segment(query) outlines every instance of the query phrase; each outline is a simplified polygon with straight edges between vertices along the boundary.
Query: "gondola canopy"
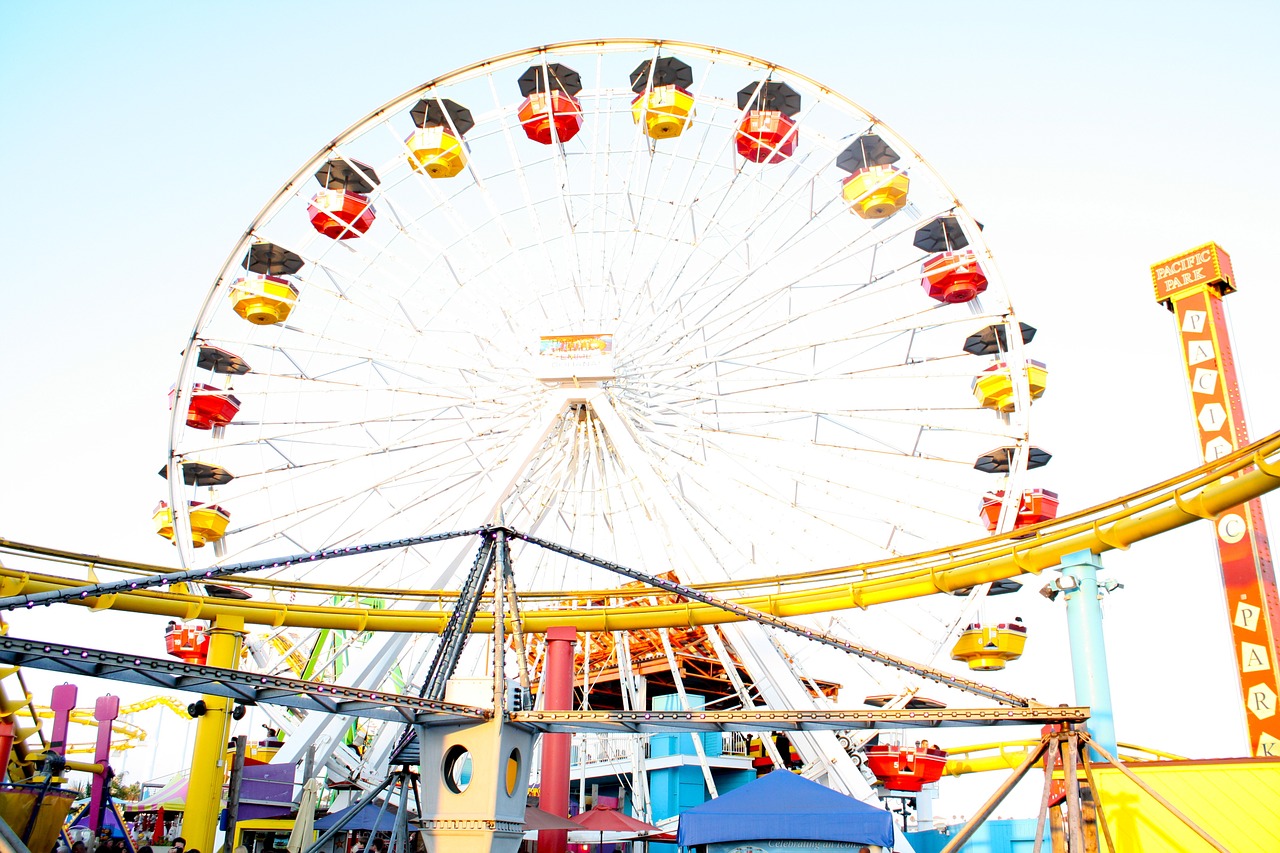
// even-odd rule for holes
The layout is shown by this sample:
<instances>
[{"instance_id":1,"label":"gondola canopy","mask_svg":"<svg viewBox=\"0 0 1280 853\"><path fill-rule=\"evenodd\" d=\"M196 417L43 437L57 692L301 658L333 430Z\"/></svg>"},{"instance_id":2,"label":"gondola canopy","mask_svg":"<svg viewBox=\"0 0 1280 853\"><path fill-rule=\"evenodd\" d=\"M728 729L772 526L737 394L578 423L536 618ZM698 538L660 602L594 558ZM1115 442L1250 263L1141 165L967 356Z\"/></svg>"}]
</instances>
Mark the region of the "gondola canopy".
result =
<instances>
[{"instance_id":1,"label":"gondola canopy","mask_svg":"<svg viewBox=\"0 0 1280 853\"><path fill-rule=\"evenodd\" d=\"M991 450L979 457L974 465L974 469L987 473L1008 473L1013 459L1019 451L1016 447L1006 446ZM1027 469L1030 470L1046 466L1053 456L1040 447L1028 447Z\"/></svg>"},{"instance_id":2,"label":"gondola canopy","mask_svg":"<svg viewBox=\"0 0 1280 853\"><path fill-rule=\"evenodd\" d=\"M914 246L930 253L954 251L968 246L969 242L957 218L952 215L937 218L916 230L913 241Z\"/></svg>"},{"instance_id":3,"label":"gondola canopy","mask_svg":"<svg viewBox=\"0 0 1280 853\"><path fill-rule=\"evenodd\" d=\"M856 173L871 166L890 165L898 161L900 157L882 138L875 134L868 133L860 136L838 155L836 162L838 168L851 173Z\"/></svg>"},{"instance_id":4,"label":"gondola canopy","mask_svg":"<svg viewBox=\"0 0 1280 853\"><path fill-rule=\"evenodd\" d=\"M993 355L1008 351L1008 337L1005 325L993 325L984 328L966 338L963 348L965 352L975 355ZM1030 344L1036 333L1036 328L1024 323L1018 323L1023 344Z\"/></svg>"},{"instance_id":5,"label":"gondola canopy","mask_svg":"<svg viewBox=\"0 0 1280 853\"><path fill-rule=\"evenodd\" d=\"M317 181L326 189L368 195L381 182L372 167L358 161L335 158L322 165L314 175Z\"/></svg>"},{"instance_id":6,"label":"gondola canopy","mask_svg":"<svg viewBox=\"0 0 1280 853\"><path fill-rule=\"evenodd\" d=\"M475 121L469 109L450 99L432 98L423 98L416 103L410 112L413 122L420 128L436 127L453 128L460 136L464 135L474 127Z\"/></svg>"},{"instance_id":7,"label":"gondola canopy","mask_svg":"<svg viewBox=\"0 0 1280 853\"><path fill-rule=\"evenodd\" d=\"M298 254L270 242L258 242L251 245L248 252L242 262L242 266L251 272L263 275L294 275L303 267L304 261Z\"/></svg>"},{"instance_id":8,"label":"gondola canopy","mask_svg":"<svg viewBox=\"0 0 1280 853\"><path fill-rule=\"evenodd\" d=\"M558 90L570 96L576 96L582 89L581 76L577 71L560 63L530 66L518 79L520 94L526 97L551 90Z\"/></svg>"},{"instance_id":9,"label":"gondola canopy","mask_svg":"<svg viewBox=\"0 0 1280 853\"><path fill-rule=\"evenodd\" d=\"M650 87L650 71L652 65L652 88L671 85L688 90L692 85L692 67L675 57L660 57L655 60L645 60L632 72L630 78L632 91L638 94Z\"/></svg>"},{"instance_id":10,"label":"gondola canopy","mask_svg":"<svg viewBox=\"0 0 1280 853\"><path fill-rule=\"evenodd\" d=\"M784 82L765 81L750 84L737 92L737 101L739 109L773 111L780 112L789 117L793 117L801 110L801 95Z\"/></svg>"}]
</instances>

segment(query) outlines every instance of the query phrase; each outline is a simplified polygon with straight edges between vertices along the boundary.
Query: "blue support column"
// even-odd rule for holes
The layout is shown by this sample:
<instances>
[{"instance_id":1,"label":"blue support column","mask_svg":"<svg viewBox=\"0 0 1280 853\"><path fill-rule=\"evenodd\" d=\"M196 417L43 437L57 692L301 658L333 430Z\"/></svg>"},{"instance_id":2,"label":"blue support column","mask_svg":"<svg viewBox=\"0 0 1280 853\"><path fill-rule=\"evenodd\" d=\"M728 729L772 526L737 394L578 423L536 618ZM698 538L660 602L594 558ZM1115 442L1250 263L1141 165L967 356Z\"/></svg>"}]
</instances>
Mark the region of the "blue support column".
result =
<instances>
[{"instance_id":1,"label":"blue support column","mask_svg":"<svg viewBox=\"0 0 1280 853\"><path fill-rule=\"evenodd\" d=\"M1091 736L1112 755L1116 755L1116 739L1099 595L1097 572L1101 565L1099 557L1088 550L1063 556L1060 567L1064 580L1058 583L1066 599L1070 648L1077 705L1090 706L1091 716L1087 727ZM1100 756L1091 750L1091 758L1100 760Z\"/></svg>"}]
</instances>

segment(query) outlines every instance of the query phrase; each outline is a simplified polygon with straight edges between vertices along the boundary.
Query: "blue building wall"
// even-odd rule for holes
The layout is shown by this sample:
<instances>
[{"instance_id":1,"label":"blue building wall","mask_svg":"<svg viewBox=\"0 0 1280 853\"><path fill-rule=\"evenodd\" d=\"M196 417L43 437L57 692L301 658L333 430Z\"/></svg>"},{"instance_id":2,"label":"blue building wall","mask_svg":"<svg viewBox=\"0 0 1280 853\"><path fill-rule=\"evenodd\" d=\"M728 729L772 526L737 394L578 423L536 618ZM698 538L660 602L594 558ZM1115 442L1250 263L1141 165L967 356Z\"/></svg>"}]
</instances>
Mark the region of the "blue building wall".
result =
<instances>
[{"instance_id":1,"label":"blue building wall","mask_svg":"<svg viewBox=\"0 0 1280 853\"><path fill-rule=\"evenodd\" d=\"M655 822L674 816L705 802L710 798L700 765L695 764L650 770L648 778L651 809ZM709 757L722 755L722 740L719 732L665 734L652 736L649 742L650 758L676 755L697 756L693 737L701 739L704 751ZM756 777L754 770L725 770L713 768L712 773L718 793L723 794L754 781ZM653 710L684 710L678 695L653 696L651 704ZM676 853L678 848L673 844L650 843L650 853ZM690 708L704 707L704 697L687 693Z\"/></svg>"},{"instance_id":2,"label":"blue building wall","mask_svg":"<svg viewBox=\"0 0 1280 853\"><path fill-rule=\"evenodd\" d=\"M967 853L1031 853L1034 847L1036 820L1032 819L1016 820L987 820L962 849ZM931 830L905 833L916 853L940 853L953 836ZM1047 824L1044 831L1044 844L1050 840Z\"/></svg>"},{"instance_id":3,"label":"blue building wall","mask_svg":"<svg viewBox=\"0 0 1280 853\"><path fill-rule=\"evenodd\" d=\"M672 755L697 755L693 739L698 737L707 756L718 756L722 754L722 742L720 733L716 732L692 733L685 732L656 735L651 737L649 743L649 756L654 757L662 757ZM657 711L673 711L684 710L679 696L674 694L651 697L651 709ZM705 704L705 697L695 694L687 694L690 709L702 708Z\"/></svg>"}]
</instances>

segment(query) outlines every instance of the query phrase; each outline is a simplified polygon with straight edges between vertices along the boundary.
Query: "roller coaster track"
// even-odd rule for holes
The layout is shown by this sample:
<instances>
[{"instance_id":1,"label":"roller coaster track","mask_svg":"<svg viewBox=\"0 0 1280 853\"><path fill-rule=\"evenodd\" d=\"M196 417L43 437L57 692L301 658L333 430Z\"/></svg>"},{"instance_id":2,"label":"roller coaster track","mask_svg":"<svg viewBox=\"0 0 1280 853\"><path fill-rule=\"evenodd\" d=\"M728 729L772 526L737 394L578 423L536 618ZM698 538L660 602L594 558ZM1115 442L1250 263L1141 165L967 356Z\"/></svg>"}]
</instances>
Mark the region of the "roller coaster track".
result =
<instances>
[{"instance_id":1,"label":"roller coaster track","mask_svg":"<svg viewBox=\"0 0 1280 853\"><path fill-rule=\"evenodd\" d=\"M111 722L113 738L110 745L111 752L118 752L139 747L148 737L148 731L139 725L120 718ZM156 696L120 707L121 718L157 707L165 708L185 720L191 719L186 707L170 697ZM41 720L54 718L56 712L46 706L38 705L19 709L18 714L26 717L38 726ZM91 709L79 708L70 711L70 720L73 724L89 728L97 728L99 724ZM65 754L92 754L97 747L92 741L80 742L69 742L65 748ZM36 719L31 719L32 707L34 711Z\"/></svg>"},{"instance_id":2,"label":"roller coaster track","mask_svg":"<svg viewBox=\"0 0 1280 853\"><path fill-rule=\"evenodd\" d=\"M960 776L971 773L1011 770L1015 769L1033 752L1040 742L1031 740L1017 740L1004 742L968 745L961 747L948 747L947 752L947 761L944 774L948 776ZM1118 757L1126 764L1186 759L1182 756L1120 741ZM1043 758L1033 766L1043 768Z\"/></svg>"},{"instance_id":3,"label":"roller coaster track","mask_svg":"<svg viewBox=\"0 0 1280 853\"><path fill-rule=\"evenodd\" d=\"M896 559L724 583L695 585L693 589L725 595L744 609L781 617L809 615L938 594L952 594L979 584L1054 568L1066 554L1087 550L1098 553L1121 548L1201 519L1212 519L1224 511L1280 487L1280 433L1275 433L1238 451L1159 484L1075 514L1007 534ZM380 609L293 604L265 600L229 601L186 593L145 589L140 580L86 585L78 579L0 568L0 609L27 608L60 601L91 607L153 614L178 619L214 619L222 614L260 625L364 631L439 633L451 616L456 590L376 590L400 601L438 600L438 609ZM742 621L744 614L691 600L670 604L566 610L550 606L521 608L522 629L533 634L569 624L581 631L637 630ZM248 571L247 565L186 571L53 549L0 539L0 552L56 562L136 573L167 574L169 582ZM553 602L568 599L610 599L615 590L522 591L522 602ZM257 567L276 566L417 543L417 539L256 562ZM481 611L471 627L474 632L492 632L492 617ZM243 578L239 582L260 588L285 588L280 583ZM352 595L350 588L309 586L330 595ZM471 534L472 530L419 538L425 541Z\"/></svg>"}]
</instances>

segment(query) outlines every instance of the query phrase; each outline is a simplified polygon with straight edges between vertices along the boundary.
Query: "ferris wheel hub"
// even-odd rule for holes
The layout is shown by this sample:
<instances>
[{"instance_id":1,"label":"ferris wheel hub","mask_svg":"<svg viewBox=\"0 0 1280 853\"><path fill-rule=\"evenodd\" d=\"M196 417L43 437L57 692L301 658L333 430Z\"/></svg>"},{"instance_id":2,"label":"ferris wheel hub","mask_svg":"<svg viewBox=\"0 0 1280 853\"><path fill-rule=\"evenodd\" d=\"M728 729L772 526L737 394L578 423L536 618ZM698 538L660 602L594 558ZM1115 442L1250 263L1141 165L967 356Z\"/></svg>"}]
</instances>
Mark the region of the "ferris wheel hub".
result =
<instances>
[{"instance_id":1,"label":"ferris wheel hub","mask_svg":"<svg viewBox=\"0 0 1280 853\"><path fill-rule=\"evenodd\" d=\"M534 376L544 383L557 384L567 383L575 387L588 385L597 387L604 381L616 378L613 357L613 335L605 333L589 334L553 335L541 336L534 366Z\"/></svg>"}]
</instances>

